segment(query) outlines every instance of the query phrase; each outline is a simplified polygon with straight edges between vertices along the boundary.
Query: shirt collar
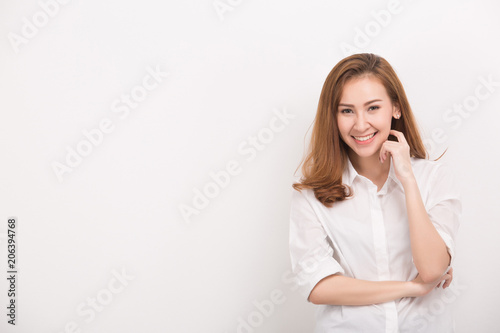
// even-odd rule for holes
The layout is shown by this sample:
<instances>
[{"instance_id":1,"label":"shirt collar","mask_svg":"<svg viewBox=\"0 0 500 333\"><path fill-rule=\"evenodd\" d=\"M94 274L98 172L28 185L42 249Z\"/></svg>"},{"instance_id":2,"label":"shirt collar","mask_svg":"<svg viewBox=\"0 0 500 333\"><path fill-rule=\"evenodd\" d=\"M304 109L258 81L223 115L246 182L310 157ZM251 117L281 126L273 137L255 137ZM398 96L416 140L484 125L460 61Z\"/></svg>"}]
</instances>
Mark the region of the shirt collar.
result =
<instances>
[{"instance_id":1,"label":"shirt collar","mask_svg":"<svg viewBox=\"0 0 500 333\"><path fill-rule=\"evenodd\" d=\"M342 180L344 184L351 186L354 181L355 178L360 176L353 166L349 158L347 156L347 165L344 171ZM392 158L388 158L390 159L390 168L388 176L388 180L393 180L391 181L395 182L403 191L404 189L401 183L397 177L394 168ZM413 160L412 163L413 165Z\"/></svg>"}]
</instances>

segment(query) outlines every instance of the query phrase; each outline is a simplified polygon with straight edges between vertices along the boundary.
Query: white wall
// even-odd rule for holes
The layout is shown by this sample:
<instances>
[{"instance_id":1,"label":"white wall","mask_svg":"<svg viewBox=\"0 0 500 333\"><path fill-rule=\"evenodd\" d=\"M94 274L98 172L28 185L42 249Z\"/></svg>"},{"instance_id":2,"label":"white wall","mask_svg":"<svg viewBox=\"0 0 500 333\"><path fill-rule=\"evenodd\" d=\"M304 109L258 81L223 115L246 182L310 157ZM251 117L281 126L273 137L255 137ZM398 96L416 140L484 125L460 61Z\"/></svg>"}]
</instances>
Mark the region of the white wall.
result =
<instances>
[{"instance_id":1,"label":"white wall","mask_svg":"<svg viewBox=\"0 0 500 333\"><path fill-rule=\"evenodd\" d=\"M239 332L312 332L314 307L305 303L289 280L288 234L289 202L295 171L303 155L306 134L314 118L321 87L330 69L356 45L360 51L378 53L393 65L404 84L434 160L448 146L444 159L454 165L462 183L464 212L458 243L454 282L458 297L449 305L457 307L457 332L496 332L500 324L497 302L500 297L499 263L498 138L500 87L498 2L492 1L290 1L227 0L213 1L85 1L26 0L1 2L0 150L0 245L2 277L7 272L7 217L17 216L18 264L17 329L6 323L6 309L3 305L0 332L235 332L242 321L256 326ZM186 220L179 211L182 205L193 206L196 190L202 190L212 182L211 174L228 168L232 173L224 184L214 189L206 207ZM7 304L7 279L0 281L0 304ZM53 165L66 165L73 162L58 176ZM267 141L251 148L256 135ZM453 112L453 106L466 103L462 113ZM73 149L88 156L68 157ZM481 80L493 80L489 92ZM93 132L93 144L82 132ZM132 93L138 102L124 100ZM271 121L281 127L269 131Z\"/></svg>"}]
</instances>

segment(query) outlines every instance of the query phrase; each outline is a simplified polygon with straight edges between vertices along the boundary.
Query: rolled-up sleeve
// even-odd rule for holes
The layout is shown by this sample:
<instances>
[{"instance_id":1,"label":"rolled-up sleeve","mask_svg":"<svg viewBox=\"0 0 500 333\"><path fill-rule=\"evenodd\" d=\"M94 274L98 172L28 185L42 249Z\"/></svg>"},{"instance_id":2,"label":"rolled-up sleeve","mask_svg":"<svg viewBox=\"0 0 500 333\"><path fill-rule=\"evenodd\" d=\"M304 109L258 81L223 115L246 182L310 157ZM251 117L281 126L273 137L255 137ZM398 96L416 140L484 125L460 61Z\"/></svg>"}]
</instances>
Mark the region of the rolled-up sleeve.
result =
<instances>
[{"instance_id":1,"label":"rolled-up sleeve","mask_svg":"<svg viewBox=\"0 0 500 333\"><path fill-rule=\"evenodd\" d=\"M334 251L330 243L330 240L304 192L293 190L292 194L290 214L290 224L289 245L292 268L294 274L300 291L306 298L309 302L309 296L312 290L320 280L328 276L338 273L344 274L344 270L333 256Z\"/></svg>"},{"instance_id":2,"label":"rolled-up sleeve","mask_svg":"<svg viewBox=\"0 0 500 333\"><path fill-rule=\"evenodd\" d=\"M450 266L452 266L455 255L455 242L459 227L462 213L462 203L460 189L455 176L450 167L446 164L439 164L431 180L431 191L429 195L428 204L426 208L430 219L439 234L442 238L446 246L451 259Z\"/></svg>"}]
</instances>

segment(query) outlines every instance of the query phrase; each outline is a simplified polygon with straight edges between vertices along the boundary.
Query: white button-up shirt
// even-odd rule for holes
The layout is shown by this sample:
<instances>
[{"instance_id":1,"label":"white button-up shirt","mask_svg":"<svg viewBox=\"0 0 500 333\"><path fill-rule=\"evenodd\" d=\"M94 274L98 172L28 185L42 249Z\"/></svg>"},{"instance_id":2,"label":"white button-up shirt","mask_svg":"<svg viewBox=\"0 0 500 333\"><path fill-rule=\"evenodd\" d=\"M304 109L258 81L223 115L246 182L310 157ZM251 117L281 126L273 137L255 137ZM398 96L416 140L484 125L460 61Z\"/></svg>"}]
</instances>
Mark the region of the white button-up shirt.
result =
<instances>
[{"instance_id":1,"label":"white button-up shirt","mask_svg":"<svg viewBox=\"0 0 500 333\"><path fill-rule=\"evenodd\" d=\"M306 299L316 284L325 277L338 273L352 278L374 281L410 281L417 277L418 272L413 262L404 190L394 171L392 157L388 177L381 190L367 178L357 173L349 160L342 179L343 183L351 186L355 197L334 203L329 209L316 199L312 189L305 189L300 192L292 189L290 217L290 251L293 273ZM384 303L360 306L316 305L316 333L337 332L404 333L409 332L444 333L455 332L450 302L453 284L446 289L436 288L423 297L407 297ZM455 246L454 242L459 226L462 208L459 188L449 167L442 162L420 159L411 157L411 165L428 215L445 243L453 264Z\"/></svg>"}]
</instances>

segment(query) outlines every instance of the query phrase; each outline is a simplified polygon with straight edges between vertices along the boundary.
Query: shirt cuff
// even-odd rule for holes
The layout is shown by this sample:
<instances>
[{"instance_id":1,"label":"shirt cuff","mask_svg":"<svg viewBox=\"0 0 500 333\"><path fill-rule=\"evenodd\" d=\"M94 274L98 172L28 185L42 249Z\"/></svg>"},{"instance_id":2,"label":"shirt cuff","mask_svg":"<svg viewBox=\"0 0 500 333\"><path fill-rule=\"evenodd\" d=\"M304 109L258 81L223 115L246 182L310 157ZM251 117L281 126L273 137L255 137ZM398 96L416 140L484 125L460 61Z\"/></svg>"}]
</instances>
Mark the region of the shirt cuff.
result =
<instances>
[{"instance_id":1,"label":"shirt cuff","mask_svg":"<svg viewBox=\"0 0 500 333\"><path fill-rule=\"evenodd\" d=\"M447 248L447 250L451 258L451 260L447 270L453 265L455 255L454 246L455 248L453 240L449 234L440 230L441 229L437 229L437 231L443 240Z\"/></svg>"},{"instance_id":2,"label":"shirt cuff","mask_svg":"<svg viewBox=\"0 0 500 333\"><path fill-rule=\"evenodd\" d=\"M319 282L326 277L332 275L339 273L344 274L345 272L343 268L333 258L329 258L329 259L321 261L317 263L316 267L308 268L303 268L298 276L298 280L299 290L302 294L310 303L309 298L310 294L314 288L317 284Z\"/></svg>"}]
</instances>

